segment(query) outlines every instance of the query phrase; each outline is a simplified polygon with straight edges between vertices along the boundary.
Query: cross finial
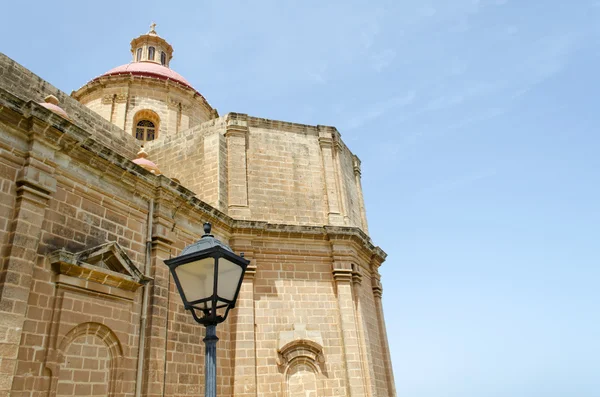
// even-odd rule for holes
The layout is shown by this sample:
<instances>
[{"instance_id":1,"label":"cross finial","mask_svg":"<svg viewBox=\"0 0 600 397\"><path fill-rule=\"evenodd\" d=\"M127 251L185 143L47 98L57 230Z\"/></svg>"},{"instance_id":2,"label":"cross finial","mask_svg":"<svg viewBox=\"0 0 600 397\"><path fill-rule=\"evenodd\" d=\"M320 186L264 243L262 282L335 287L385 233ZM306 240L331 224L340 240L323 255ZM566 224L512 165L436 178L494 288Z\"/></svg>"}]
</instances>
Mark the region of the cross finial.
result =
<instances>
[{"instance_id":1,"label":"cross finial","mask_svg":"<svg viewBox=\"0 0 600 397\"><path fill-rule=\"evenodd\" d=\"M156 33L155 29L156 25L155 21L154 23L153 21L150 26L150 32L148 33Z\"/></svg>"}]
</instances>

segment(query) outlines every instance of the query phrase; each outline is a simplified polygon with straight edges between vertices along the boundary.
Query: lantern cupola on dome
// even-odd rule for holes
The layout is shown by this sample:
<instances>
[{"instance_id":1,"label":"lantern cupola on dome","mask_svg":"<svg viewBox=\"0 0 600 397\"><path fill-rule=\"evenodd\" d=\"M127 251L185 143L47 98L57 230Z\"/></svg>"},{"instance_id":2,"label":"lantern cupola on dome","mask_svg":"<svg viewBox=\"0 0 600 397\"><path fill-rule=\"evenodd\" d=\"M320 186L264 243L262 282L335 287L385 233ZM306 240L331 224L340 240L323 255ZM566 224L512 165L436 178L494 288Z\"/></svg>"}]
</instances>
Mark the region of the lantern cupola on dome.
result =
<instances>
[{"instance_id":1,"label":"lantern cupola on dome","mask_svg":"<svg viewBox=\"0 0 600 397\"><path fill-rule=\"evenodd\" d=\"M132 62L152 62L162 66L169 67L170 60L172 59L173 49L170 44L156 33L156 23L151 23L149 32L131 40L131 50L133 58Z\"/></svg>"}]
</instances>

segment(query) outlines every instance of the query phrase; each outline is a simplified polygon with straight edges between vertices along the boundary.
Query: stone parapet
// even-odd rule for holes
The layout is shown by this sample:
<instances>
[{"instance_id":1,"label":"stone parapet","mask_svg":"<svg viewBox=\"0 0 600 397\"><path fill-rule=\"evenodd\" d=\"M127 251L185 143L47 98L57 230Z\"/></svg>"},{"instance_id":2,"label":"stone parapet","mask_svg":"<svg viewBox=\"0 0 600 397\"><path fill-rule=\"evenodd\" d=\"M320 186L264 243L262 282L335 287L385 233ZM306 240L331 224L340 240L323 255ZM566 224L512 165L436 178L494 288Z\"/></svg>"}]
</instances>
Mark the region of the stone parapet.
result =
<instances>
[{"instance_id":1,"label":"stone parapet","mask_svg":"<svg viewBox=\"0 0 600 397\"><path fill-rule=\"evenodd\" d=\"M42 102L46 96L53 95L58 98L62 106L72 120L74 124L83 129L101 143L128 158L133 158L139 147L133 136L104 119L96 113L34 74L5 55L0 52L0 88L4 89L20 99L10 102L14 106L21 106L28 101Z\"/></svg>"}]
</instances>

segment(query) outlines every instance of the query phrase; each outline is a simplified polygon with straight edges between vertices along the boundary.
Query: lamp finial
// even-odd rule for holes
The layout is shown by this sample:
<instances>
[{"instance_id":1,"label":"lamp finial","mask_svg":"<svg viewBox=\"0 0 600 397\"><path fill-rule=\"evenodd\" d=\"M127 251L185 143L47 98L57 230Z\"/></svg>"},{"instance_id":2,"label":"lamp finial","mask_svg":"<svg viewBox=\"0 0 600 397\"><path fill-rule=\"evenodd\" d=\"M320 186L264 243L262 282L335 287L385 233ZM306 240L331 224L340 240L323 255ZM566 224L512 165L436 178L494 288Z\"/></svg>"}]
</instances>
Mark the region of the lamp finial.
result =
<instances>
[{"instance_id":1,"label":"lamp finial","mask_svg":"<svg viewBox=\"0 0 600 397\"><path fill-rule=\"evenodd\" d=\"M203 225L203 228L205 233L203 237L206 236L210 236L211 228L211 223L207 222L206 221Z\"/></svg>"}]
</instances>

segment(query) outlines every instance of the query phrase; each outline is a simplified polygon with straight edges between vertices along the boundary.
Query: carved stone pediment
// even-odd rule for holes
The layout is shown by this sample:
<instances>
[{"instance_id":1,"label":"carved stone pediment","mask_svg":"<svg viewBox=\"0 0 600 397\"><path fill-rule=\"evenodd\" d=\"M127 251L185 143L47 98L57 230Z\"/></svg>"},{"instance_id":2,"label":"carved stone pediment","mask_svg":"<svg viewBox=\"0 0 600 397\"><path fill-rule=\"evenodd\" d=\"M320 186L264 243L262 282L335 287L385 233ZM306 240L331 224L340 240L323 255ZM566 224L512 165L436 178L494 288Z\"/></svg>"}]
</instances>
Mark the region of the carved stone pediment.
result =
<instances>
[{"instance_id":1,"label":"carved stone pediment","mask_svg":"<svg viewBox=\"0 0 600 397\"><path fill-rule=\"evenodd\" d=\"M58 274L70 276L129 291L134 291L142 285L147 283L152 279L146 276L137 268L119 245L115 242L110 242L93 248L75 253L69 252L63 249L52 253L49 258L53 268Z\"/></svg>"}]
</instances>

